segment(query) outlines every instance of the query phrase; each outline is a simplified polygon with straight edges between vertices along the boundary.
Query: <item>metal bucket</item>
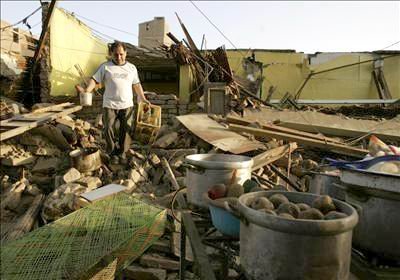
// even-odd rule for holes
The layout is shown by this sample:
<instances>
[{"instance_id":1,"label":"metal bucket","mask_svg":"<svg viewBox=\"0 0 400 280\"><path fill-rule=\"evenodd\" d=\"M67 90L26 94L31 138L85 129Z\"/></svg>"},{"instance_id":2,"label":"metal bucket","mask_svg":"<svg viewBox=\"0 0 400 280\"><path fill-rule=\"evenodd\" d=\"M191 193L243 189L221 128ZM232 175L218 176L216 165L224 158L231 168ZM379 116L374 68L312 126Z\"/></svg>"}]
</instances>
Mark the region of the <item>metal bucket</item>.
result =
<instances>
[{"instance_id":1,"label":"metal bucket","mask_svg":"<svg viewBox=\"0 0 400 280\"><path fill-rule=\"evenodd\" d=\"M193 154L185 157L186 173L187 198L189 203L201 207L207 207L207 204L202 197L203 193L207 192L211 186L219 183L230 184L233 176L235 177L233 182L236 183L243 184L246 180L251 178L251 169L254 161L249 157L243 156L224 154ZM233 174L236 169L236 175Z\"/></svg>"},{"instance_id":2,"label":"metal bucket","mask_svg":"<svg viewBox=\"0 0 400 280\"><path fill-rule=\"evenodd\" d=\"M320 179L327 176L319 174L314 176L313 180L317 186L311 191L318 194L328 194L335 198L345 201L357 209L359 216L359 224L354 228L353 239L353 245L360 249L366 250L387 259L400 260L400 242L395 242L399 239L400 233L400 189L396 192L382 189L385 185L396 190L396 185L399 185L400 179L393 176L386 175L386 176L343 170L341 178L347 183L342 183L337 179L331 181ZM353 181L345 180L349 175L356 176ZM394 181L385 182L385 180L391 179ZM357 187L356 183L362 185Z\"/></svg>"},{"instance_id":3,"label":"metal bucket","mask_svg":"<svg viewBox=\"0 0 400 280\"><path fill-rule=\"evenodd\" d=\"M102 163L99 150L95 148L89 148L87 149L78 149L74 150L69 153L71 160L71 165L79 171L82 172L88 172L96 170L100 168L102 164Z\"/></svg>"},{"instance_id":4,"label":"metal bucket","mask_svg":"<svg viewBox=\"0 0 400 280\"><path fill-rule=\"evenodd\" d=\"M352 230L358 222L358 216L356 210L346 203L334 199L335 206L342 212L346 213L348 217L335 220L291 220L266 214L248 207L248 202L258 196L268 197L278 193L283 194L292 202L310 204L318 196L313 194L278 191L264 191L260 192L244 194L239 199L238 209L243 218L240 224L240 261L248 279L322 279L327 280L348 279L350 272Z\"/></svg>"}]
</instances>

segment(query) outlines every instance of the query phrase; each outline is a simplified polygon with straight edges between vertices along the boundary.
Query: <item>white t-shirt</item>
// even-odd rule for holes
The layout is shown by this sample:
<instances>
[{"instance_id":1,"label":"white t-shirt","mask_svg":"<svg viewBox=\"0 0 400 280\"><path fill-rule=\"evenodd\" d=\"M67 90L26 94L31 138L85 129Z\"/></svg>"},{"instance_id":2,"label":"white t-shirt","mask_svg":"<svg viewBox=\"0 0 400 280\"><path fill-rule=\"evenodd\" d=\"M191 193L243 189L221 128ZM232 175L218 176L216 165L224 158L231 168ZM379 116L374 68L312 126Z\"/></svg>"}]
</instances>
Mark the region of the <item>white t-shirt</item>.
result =
<instances>
[{"instance_id":1,"label":"white t-shirt","mask_svg":"<svg viewBox=\"0 0 400 280\"><path fill-rule=\"evenodd\" d=\"M137 70L135 66L127 61L124 65L117 65L112 61L108 61L100 65L100 66L96 72L92 77L97 83L104 83L105 89L103 100L103 107L114 109L125 109L133 106L133 97L132 84L140 83Z\"/></svg>"}]
</instances>

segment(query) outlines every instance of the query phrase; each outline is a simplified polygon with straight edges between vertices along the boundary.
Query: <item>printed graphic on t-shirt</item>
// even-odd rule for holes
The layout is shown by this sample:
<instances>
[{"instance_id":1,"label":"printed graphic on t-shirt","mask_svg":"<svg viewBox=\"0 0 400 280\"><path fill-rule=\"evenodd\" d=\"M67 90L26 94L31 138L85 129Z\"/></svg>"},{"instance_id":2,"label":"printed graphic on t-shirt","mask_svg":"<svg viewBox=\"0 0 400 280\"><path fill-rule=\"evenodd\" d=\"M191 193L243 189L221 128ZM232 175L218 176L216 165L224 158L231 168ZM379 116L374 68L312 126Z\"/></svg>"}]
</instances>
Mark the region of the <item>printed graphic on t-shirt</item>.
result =
<instances>
[{"instance_id":1,"label":"printed graphic on t-shirt","mask_svg":"<svg viewBox=\"0 0 400 280\"><path fill-rule=\"evenodd\" d=\"M111 73L113 74L113 78L120 79L124 79L124 80L128 79L128 73Z\"/></svg>"}]
</instances>

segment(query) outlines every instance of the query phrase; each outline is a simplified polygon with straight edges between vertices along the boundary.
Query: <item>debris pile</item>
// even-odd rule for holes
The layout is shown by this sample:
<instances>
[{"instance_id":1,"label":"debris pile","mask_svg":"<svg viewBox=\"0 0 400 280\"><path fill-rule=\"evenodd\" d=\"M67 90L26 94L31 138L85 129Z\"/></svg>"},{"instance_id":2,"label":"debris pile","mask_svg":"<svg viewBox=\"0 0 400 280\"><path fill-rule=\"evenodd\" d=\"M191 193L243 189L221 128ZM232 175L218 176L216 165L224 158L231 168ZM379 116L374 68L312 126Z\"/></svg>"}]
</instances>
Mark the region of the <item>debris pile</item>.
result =
<instances>
[{"instance_id":1,"label":"debris pile","mask_svg":"<svg viewBox=\"0 0 400 280\"><path fill-rule=\"evenodd\" d=\"M225 117L202 114L193 114L175 117L173 113L162 127L153 143L142 143L135 138L127 155L126 161L112 162L104 151L105 143L102 137L101 116L86 121L67 115L48 121L40 126L1 142L1 239L5 243L21 237L26 233L66 216L88 204L84 196L109 184L117 184L124 187L123 191L170 210L177 190L186 186L185 175L187 167L185 160L186 155L212 153L230 153L250 156L254 162L250 179L244 185L232 184L224 188L224 196L228 196L227 201L245 192L280 188L292 191L309 191L312 173L320 172L325 156L347 160L357 157L363 157L372 151L377 153L381 150L388 154L394 149L389 145L377 151L377 146L383 147L381 142L375 141L375 150L362 141L351 145L347 138L313 133L283 126L280 122L256 120L253 115L247 112L245 117L239 118L233 113ZM137 279L145 275L159 279L176 279L179 266L179 244L180 228L174 218L179 220L179 214L169 210L169 221L160 240L122 272L129 279ZM177 99L168 95L160 106L177 105ZM256 209L267 209L265 202L257 201L252 207ZM189 269L194 260L188 243L189 253L185 254L188 259ZM150 100L164 100L154 94L148 94ZM44 110L51 104L41 106L37 105L35 110ZM187 279L197 279L195 275L187 271ZM311 217L322 216L318 213L304 213Z\"/></svg>"}]
</instances>

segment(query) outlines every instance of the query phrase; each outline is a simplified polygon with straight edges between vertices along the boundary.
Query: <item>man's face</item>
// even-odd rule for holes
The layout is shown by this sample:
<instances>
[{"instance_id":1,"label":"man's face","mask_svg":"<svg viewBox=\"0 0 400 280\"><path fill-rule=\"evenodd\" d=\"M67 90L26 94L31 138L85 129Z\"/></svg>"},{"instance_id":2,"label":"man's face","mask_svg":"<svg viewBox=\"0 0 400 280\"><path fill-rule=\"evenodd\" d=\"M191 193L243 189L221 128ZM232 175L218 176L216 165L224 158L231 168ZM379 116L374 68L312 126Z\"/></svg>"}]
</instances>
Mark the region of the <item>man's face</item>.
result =
<instances>
[{"instance_id":1,"label":"man's face","mask_svg":"<svg viewBox=\"0 0 400 280\"><path fill-rule=\"evenodd\" d=\"M114 62L119 65L121 65L125 63L126 56L127 52L120 46L118 46L115 50L114 48L113 54L112 52Z\"/></svg>"}]
</instances>

